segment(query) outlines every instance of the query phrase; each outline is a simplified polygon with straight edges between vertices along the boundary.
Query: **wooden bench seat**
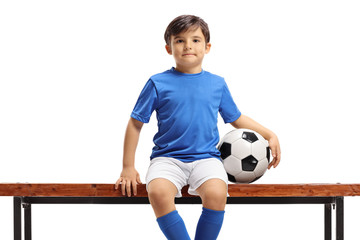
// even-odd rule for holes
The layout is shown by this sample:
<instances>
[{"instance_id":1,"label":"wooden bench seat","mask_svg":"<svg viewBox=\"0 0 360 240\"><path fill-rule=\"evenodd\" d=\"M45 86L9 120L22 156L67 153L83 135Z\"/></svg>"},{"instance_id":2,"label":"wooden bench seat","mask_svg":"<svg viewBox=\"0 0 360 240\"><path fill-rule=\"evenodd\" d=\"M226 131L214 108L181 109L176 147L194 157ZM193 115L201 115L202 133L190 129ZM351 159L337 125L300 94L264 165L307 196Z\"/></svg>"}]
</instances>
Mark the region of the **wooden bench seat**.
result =
<instances>
[{"instance_id":1,"label":"wooden bench seat","mask_svg":"<svg viewBox=\"0 0 360 240\"><path fill-rule=\"evenodd\" d=\"M230 197L311 197L342 196L360 196L360 184L229 184L228 191ZM0 196L20 196L24 197L29 196L36 197L64 197L68 196L89 197L123 197L119 189L115 191L114 184L76 184L42 183L0 183ZM147 194L145 184L137 185L138 191L137 197L147 197ZM186 185L182 191L184 197L195 197L188 194L187 191L188 187Z\"/></svg>"},{"instance_id":2,"label":"wooden bench seat","mask_svg":"<svg viewBox=\"0 0 360 240\"><path fill-rule=\"evenodd\" d=\"M128 197L122 195L120 189L115 190L115 184L98 184L92 183L88 184L54 183L0 183L0 196L12 196L14 200L14 240L21 240L22 236L22 206L24 210L24 220L25 240L31 240L31 204L66 204L70 203L83 204L148 204L149 202L147 197L146 186L143 184L138 185L138 192L137 196ZM360 196L360 184L229 184L228 189L229 196L227 202L229 204L324 204L324 232L325 240L332 240L332 212L334 208L336 212L336 240L344 240L344 197L355 196ZM188 195L187 190L187 186L182 189L183 197L175 199L176 203L185 204L197 204L201 203L201 199L197 196Z\"/></svg>"}]
</instances>

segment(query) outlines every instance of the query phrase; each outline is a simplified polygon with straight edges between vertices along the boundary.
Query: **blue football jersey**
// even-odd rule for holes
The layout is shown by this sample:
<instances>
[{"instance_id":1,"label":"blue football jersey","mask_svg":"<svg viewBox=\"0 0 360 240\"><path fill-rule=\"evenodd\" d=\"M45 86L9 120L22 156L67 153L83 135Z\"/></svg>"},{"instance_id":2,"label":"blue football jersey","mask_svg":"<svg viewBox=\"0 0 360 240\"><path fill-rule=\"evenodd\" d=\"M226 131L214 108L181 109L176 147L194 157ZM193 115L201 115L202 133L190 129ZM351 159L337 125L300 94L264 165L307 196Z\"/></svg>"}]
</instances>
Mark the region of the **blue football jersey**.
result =
<instances>
[{"instance_id":1,"label":"blue football jersey","mask_svg":"<svg viewBox=\"0 0 360 240\"><path fill-rule=\"evenodd\" d=\"M218 116L219 112L225 123L231 123L240 117L241 113L234 102L224 78L203 70L199 73L195 74L189 74L178 72L173 68L162 73L154 75L148 80L140 95L132 112L131 117L137 120L145 123L149 122L151 115L155 109L158 123L158 131L155 135L153 140L155 145L152 152L150 159L157 157L171 157L186 162L215 157L220 159L220 153L216 147L219 141L219 135L217 126Z\"/></svg>"}]
</instances>

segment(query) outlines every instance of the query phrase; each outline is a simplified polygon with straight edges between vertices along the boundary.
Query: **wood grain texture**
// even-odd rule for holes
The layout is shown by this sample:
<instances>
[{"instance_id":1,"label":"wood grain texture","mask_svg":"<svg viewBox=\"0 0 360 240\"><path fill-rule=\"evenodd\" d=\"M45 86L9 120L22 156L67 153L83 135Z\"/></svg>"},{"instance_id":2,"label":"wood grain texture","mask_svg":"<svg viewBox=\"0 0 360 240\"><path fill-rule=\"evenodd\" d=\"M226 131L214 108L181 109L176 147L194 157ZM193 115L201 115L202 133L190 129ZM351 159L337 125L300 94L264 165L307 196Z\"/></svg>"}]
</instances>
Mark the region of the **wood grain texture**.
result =
<instances>
[{"instance_id":1,"label":"wood grain texture","mask_svg":"<svg viewBox=\"0 0 360 240\"><path fill-rule=\"evenodd\" d=\"M229 184L228 190L230 197L305 197L312 196L316 197L325 196L360 196L360 184ZM126 197L122 195L120 190L115 190L114 184L79 184L44 183L0 183L0 196L26 196L67 197ZM145 184L140 184L138 187L138 192L137 197L147 197L147 194ZM183 196L186 197L192 196L187 193L188 186L185 186L182 190Z\"/></svg>"}]
</instances>

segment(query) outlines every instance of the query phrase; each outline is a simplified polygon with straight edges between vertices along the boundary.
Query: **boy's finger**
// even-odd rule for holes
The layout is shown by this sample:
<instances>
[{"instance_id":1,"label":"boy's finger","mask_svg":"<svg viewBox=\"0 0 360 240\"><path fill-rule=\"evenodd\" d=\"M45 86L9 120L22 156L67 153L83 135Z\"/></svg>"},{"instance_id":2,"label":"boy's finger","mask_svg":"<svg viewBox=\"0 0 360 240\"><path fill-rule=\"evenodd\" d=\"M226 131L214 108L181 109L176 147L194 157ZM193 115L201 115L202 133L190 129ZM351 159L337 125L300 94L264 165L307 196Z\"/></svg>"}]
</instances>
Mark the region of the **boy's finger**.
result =
<instances>
[{"instance_id":1,"label":"boy's finger","mask_svg":"<svg viewBox=\"0 0 360 240\"><path fill-rule=\"evenodd\" d=\"M280 162L280 155L278 153L277 159L275 163L276 166L278 166Z\"/></svg>"},{"instance_id":2,"label":"boy's finger","mask_svg":"<svg viewBox=\"0 0 360 240\"><path fill-rule=\"evenodd\" d=\"M140 181L140 176L138 175L136 179L136 180L138 184L142 184L141 179Z\"/></svg>"},{"instance_id":3,"label":"boy's finger","mask_svg":"<svg viewBox=\"0 0 360 240\"><path fill-rule=\"evenodd\" d=\"M269 169L274 165L274 161L271 161L268 166L268 170Z\"/></svg>"},{"instance_id":4,"label":"boy's finger","mask_svg":"<svg viewBox=\"0 0 360 240\"><path fill-rule=\"evenodd\" d=\"M135 197L137 194L137 186L136 182L132 184L133 189L133 193Z\"/></svg>"},{"instance_id":5,"label":"boy's finger","mask_svg":"<svg viewBox=\"0 0 360 240\"><path fill-rule=\"evenodd\" d=\"M126 189L128 197L132 196L131 195L131 181L127 181L126 184Z\"/></svg>"},{"instance_id":6,"label":"boy's finger","mask_svg":"<svg viewBox=\"0 0 360 240\"><path fill-rule=\"evenodd\" d=\"M277 157L277 151L278 149L273 147L271 148L272 156L274 159Z\"/></svg>"},{"instance_id":7,"label":"boy's finger","mask_svg":"<svg viewBox=\"0 0 360 240\"><path fill-rule=\"evenodd\" d=\"M126 180L123 180L121 184L121 189L122 195L125 195L125 190L126 184L125 186Z\"/></svg>"},{"instance_id":8,"label":"boy's finger","mask_svg":"<svg viewBox=\"0 0 360 240\"><path fill-rule=\"evenodd\" d=\"M120 178L116 181L115 186L115 190L117 190L119 186L120 182L121 184L122 178Z\"/></svg>"},{"instance_id":9,"label":"boy's finger","mask_svg":"<svg viewBox=\"0 0 360 240\"><path fill-rule=\"evenodd\" d=\"M277 155L278 161L279 163L281 158L281 153L280 146L277 151Z\"/></svg>"},{"instance_id":10,"label":"boy's finger","mask_svg":"<svg viewBox=\"0 0 360 240\"><path fill-rule=\"evenodd\" d=\"M281 157L281 154L280 149L278 146L276 156L276 160L274 165L274 169L275 168L279 165Z\"/></svg>"}]
</instances>

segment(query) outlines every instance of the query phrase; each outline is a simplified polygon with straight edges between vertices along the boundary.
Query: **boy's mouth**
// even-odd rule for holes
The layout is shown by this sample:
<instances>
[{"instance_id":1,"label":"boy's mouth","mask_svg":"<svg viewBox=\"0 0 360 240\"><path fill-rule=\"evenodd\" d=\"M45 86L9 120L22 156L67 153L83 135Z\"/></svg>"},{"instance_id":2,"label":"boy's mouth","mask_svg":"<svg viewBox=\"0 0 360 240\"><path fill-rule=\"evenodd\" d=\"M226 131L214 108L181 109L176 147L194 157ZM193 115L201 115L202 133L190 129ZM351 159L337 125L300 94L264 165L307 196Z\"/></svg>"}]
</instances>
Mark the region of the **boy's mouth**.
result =
<instances>
[{"instance_id":1,"label":"boy's mouth","mask_svg":"<svg viewBox=\"0 0 360 240\"><path fill-rule=\"evenodd\" d=\"M185 54L181 55L183 56L195 56L195 54L187 53Z\"/></svg>"}]
</instances>

